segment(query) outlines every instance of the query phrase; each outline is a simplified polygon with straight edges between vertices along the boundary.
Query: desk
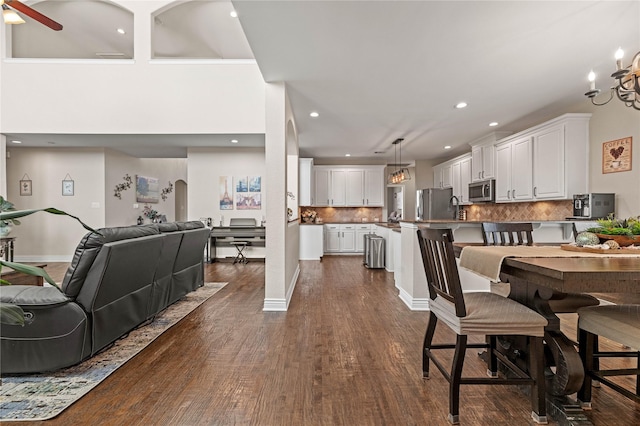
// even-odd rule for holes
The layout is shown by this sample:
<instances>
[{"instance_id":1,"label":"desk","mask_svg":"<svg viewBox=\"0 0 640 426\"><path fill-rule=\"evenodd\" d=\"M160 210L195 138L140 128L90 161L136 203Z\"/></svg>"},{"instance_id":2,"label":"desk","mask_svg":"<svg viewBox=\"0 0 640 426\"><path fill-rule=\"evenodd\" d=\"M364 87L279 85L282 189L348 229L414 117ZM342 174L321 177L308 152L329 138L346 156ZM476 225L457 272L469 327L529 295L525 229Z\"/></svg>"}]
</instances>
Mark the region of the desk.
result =
<instances>
[{"instance_id":1,"label":"desk","mask_svg":"<svg viewBox=\"0 0 640 426\"><path fill-rule=\"evenodd\" d=\"M226 246L231 247L233 242L240 241L246 241L252 246L265 247L266 228L261 226L231 226L227 227L212 227L209 242L208 249L209 263L215 262L217 252L216 247Z\"/></svg>"},{"instance_id":2,"label":"desk","mask_svg":"<svg viewBox=\"0 0 640 426\"><path fill-rule=\"evenodd\" d=\"M14 256L14 242L17 237L0 237L0 252L5 261L13 262Z\"/></svg>"},{"instance_id":3,"label":"desk","mask_svg":"<svg viewBox=\"0 0 640 426\"><path fill-rule=\"evenodd\" d=\"M572 342L560 331L560 321L550 308L548 302L553 290L563 292L640 293L640 254L636 257L625 257L613 255L600 255L592 257L508 257L503 260L500 270L500 280L511 284L511 293L509 297L534 309L550 321L545 330L545 341L553 358L548 363L556 366L556 372L547 380L548 406L549 414L555 418L562 417L570 418L569 424L590 424L575 401L567 397L579 389L584 378L584 368ZM527 347L516 341L511 343L522 353L526 354ZM456 244L456 253L460 253L465 244Z\"/></svg>"},{"instance_id":4,"label":"desk","mask_svg":"<svg viewBox=\"0 0 640 426\"><path fill-rule=\"evenodd\" d=\"M43 277L26 274L19 272L7 267L2 268L1 278L9 282L13 285L24 285L43 286L44 281ZM28 265L43 268L48 265L41 263L25 263Z\"/></svg>"}]
</instances>

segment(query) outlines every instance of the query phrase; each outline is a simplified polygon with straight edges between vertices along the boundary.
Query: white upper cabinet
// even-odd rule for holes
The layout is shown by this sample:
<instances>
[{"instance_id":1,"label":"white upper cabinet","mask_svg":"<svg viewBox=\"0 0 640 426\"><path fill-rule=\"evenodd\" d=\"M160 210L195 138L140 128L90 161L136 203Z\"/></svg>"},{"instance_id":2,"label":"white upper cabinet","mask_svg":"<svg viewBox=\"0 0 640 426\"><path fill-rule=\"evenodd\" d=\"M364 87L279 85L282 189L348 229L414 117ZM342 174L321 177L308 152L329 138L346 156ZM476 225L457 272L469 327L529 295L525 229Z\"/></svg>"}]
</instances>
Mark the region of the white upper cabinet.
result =
<instances>
[{"instance_id":1,"label":"white upper cabinet","mask_svg":"<svg viewBox=\"0 0 640 426\"><path fill-rule=\"evenodd\" d=\"M385 188L384 167L377 167L375 168L369 168L364 170L365 175L364 184L364 190L365 206L373 206L380 207L384 206L384 196Z\"/></svg>"},{"instance_id":2,"label":"white upper cabinet","mask_svg":"<svg viewBox=\"0 0 640 426\"><path fill-rule=\"evenodd\" d=\"M325 168L314 167L315 185L315 206L330 206L331 199L330 198L330 170Z\"/></svg>"},{"instance_id":3,"label":"white upper cabinet","mask_svg":"<svg viewBox=\"0 0 640 426\"><path fill-rule=\"evenodd\" d=\"M315 166L315 205L320 206L345 207L354 207L369 206L382 207L384 203L384 166Z\"/></svg>"},{"instance_id":4,"label":"white upper cabinet","mask_svg":"<svg viewBox=\"0 0 640 426\"><path fill-rule=\"evenodd\" d=\"M548 199L565 198L565 180L564 173L565 158L564 125L557 125L544 130L534 136L533 147L533 163L534 167L533 174L534 179L533 184L533 196L537 199Z\"/></svg>"},{"instance_id":5,"label":"white upper cabinet","mask_svg":"<svg viewBox=\"0 0 640 426\"><path fill-rule=\"evenodd\" d=\"M365 205L364 188L364 170L348 170L346 173L346 206L360 206Z\"/></svg>"},{"instance_id":6,"label":"white upper cabinet","mask_svg":"<svg viewBox=\"0 0 640 426\"><path fill-rule=\"evenodd\" d=\"M474 141L470 143L472 148L471 155L472 159L471 170L471 181L475 182L495 178L495 145L498 140L508 136L511 132L494 132L490 134Z\"/></svg>"},{"instance_id":7,"label":"white upper cabinet","mask_svg":"<svg viewBox=\"0 0 640 426\"><path fill-rule=\"evenodd\" d=\"M452 187L452 195L456 196L461 204L469 204L469 194L468 187L471 180L471 163L472 159L471 154L466 154L461 156L440 164L433 167L434 173L434 187L443 188ZM440 179L438 182L436 178Z\"/></svg>"},{"instance_id":8,"label":"white upper cabinet","mask_svg":"<svg viewBox=\"0 0 640 426\"><path fill-rule=\"evenodd\" d=\"M533 197L532 172L532 138L529 136L513 140L496 146L496 202L513 202L530 201Z\"/></svg>"},{"instance_id":9,"label":"white upper cabinet","mask_svg":"<svg viewBox=\"0 0 640 426\"><path fill-rule=\"evenodd\" d=\"M313 170L313 159L309 158L299 158L299 201L298 205L303 206L310 206L314 205L315 188L315 178Z\"/></svg>"},{"instance_id":10,"label":"white upper cabinet","mask_svg":"<svg viewBox=\"0 0 640 426\"><path fill-rule=\"evenodd\" d=\"M548 200L571 199L573 194L588 192L588 169L589 120L592 114L566 114L504 139L496 147L496 201L505 202L536 200ZM511 148L511 160L512 164L508 164L507 146ZM505 193L506 189L511 193Z\"/></svg>"}]
</instances>

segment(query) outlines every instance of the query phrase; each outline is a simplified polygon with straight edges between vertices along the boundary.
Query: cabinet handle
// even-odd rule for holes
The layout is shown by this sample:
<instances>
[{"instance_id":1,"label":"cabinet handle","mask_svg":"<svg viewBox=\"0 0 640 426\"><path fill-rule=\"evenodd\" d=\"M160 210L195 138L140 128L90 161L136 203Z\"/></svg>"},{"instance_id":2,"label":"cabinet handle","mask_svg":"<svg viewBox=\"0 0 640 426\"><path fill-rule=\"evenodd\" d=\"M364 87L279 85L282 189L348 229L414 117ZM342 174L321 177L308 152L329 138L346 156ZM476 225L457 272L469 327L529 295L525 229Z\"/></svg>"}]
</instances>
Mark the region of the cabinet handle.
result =
<instances>
[{"instance_id":1,"label":"cabinet handle","mask_svg":"<svg viewBox=\"0 0 640 426\"><path fill-rule=\"evenodd\" d=\"M511 200L511 192L509 189L507 192L507 196L508 200Z\"/></svg>"},{"instance_id":2,"label":"cabinet handle","mask_svg":"<svg viewBox=\"0 0 640 426\"><path fill-rule=\"evenodd\" d=\"M537 195L537 187L534 187L533 190L533 194L535 198Z\"/></svg>"},{"instance_id":3,"label":"cabinet handle","mask_svg":"<svg viewBox=\"0 0 640 426\"><path fill-rule=\"evenodd\" d=\"M364 206L365 204L365 199L362 200L363 204Z\"/></svg>"},{"instance_id":4,"label":"cabinet handle","mask_svg":"<svg viewBox=\"0 0 640 426\"><path fill-rule=\"evenodd\" d=\"M513 189L512 192L512 196L515 201L516 196L515 198L515 189Z\"/></svg>"},{"instance_id":5,"label":"cabinet handle","mask_svg":"<svg viewBox=\"0 0 640 426\"><path fill-rule=\"evenodd\" d=\"M484 178L484 171L480 172L482 173L482 178Z\"/></svg>"}]
</instances>

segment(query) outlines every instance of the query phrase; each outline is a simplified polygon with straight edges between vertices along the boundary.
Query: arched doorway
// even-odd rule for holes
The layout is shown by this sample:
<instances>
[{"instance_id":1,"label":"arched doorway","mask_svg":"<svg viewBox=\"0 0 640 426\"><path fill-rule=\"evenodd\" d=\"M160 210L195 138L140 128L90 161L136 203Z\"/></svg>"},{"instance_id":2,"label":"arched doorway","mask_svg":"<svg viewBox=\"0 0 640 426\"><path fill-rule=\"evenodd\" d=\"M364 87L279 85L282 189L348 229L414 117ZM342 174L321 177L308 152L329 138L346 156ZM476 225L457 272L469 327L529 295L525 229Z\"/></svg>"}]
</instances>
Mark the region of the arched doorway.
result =
<instances>
[{"instance_id":1,"label":"arched doorway","mask_svg":"<svg viewBox=\"0 0 640 426\"><path fill-rule=\"evenodd\" d=\"M188 199L187 190L187 183L182 180L177 180L175 183L175 221L186 221L188 217L187 204Z\"/></svg>"}]
</instances>

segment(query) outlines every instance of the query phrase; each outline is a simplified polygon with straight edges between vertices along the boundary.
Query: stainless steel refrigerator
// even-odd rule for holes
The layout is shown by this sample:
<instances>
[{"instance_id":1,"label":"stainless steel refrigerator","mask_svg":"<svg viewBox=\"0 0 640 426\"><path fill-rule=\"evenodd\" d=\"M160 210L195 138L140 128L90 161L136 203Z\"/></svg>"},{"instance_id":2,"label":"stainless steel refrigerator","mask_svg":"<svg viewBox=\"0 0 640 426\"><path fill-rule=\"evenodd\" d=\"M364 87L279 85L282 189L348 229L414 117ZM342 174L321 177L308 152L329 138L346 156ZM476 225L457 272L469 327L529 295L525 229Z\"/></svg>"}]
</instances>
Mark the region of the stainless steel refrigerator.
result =
<instances>
[{"instance_id":1,"label":"stainless steel refrigerator","mask_svg":"<svg viewBox=\"0 0 640 426\"><path fill-rule=\"evenodd\" d=\"M428 188L417 190L416 201L416 220L454 219L454 208L451 207L450 201L453 195L452 188L447 188L443 189L439 188Z\"/></svg>"}]
</instances>

